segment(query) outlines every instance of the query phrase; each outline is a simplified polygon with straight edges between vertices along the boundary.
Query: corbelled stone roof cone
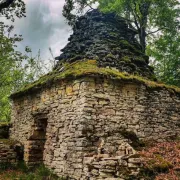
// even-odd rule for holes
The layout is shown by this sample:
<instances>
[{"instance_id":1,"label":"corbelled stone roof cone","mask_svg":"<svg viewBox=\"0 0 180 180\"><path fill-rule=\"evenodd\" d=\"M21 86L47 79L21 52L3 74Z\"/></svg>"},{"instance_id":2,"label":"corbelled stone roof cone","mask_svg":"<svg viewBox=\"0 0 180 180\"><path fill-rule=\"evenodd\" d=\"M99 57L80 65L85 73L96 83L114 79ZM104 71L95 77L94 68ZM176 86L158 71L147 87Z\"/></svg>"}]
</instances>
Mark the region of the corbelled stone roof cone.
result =
<instances>
[{"instance_id":1,"label":"corbelled stone roof cone","mask_svg":"<svg viewBox=\"0 0 180 180\"><path fill-rule=\"evenodd\" d=\"M78 19L73 28L73 33L68 40L70 42L61 50L62 54L55 59L59 60L55 68L56 69L61 69L62 65L66 62L70 63L74 62L78 60L88 59L92 59L97 60L98 66L101 67L115 68L122 72L127 72L131 74L139 75L153 80L154 75L153 70L150 66L148 66L149 61L149 57L144 54L141 50L141 47L135 37L137 33L134 29L128 27L128 26L124 19L116 16L114 13L110 13L106 14L102 13L97 10L93 10L88 12L83 16Z\"/></svg>"}]
</instances>

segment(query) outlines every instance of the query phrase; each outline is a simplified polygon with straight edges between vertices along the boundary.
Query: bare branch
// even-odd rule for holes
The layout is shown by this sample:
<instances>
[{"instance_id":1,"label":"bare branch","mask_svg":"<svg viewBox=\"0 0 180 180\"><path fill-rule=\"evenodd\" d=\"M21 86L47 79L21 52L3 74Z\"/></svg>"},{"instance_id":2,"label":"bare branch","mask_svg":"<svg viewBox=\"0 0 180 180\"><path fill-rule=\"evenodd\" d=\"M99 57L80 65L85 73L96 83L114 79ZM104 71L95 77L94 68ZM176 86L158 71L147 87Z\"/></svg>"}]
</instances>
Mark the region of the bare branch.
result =
<instances>
[{"instance_id":1,"label":"bare branch","mask_svg":"<svg viewBox=\"0 0 180 180\"><path fill-rule=\"evenodd\" d=\"M91 4L86 3L83 8L89 7L90 8L87 12L95 9L90 5Z\"/></svg>"},{"instance_id":2,"label":"bare branch","mask_svg":"<svg viewBox=\"0 0 180 180\"><path fill-rule=\"evenodd\" d=\"M160 31L164 29L168 29L166 28L161 28L155 31L149 32L145 35L147 36L155 33Z\"/></svg>"}]
</instances>

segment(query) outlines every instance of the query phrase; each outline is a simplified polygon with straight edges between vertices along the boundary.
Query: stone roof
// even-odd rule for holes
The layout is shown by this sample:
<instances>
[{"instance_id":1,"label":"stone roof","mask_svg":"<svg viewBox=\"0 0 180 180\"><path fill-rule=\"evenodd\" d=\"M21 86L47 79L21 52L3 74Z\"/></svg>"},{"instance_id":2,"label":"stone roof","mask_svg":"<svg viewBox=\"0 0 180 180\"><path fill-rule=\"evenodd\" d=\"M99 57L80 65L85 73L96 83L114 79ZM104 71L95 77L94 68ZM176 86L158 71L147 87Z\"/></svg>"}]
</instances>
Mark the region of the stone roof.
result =
<instances>
[{"instance_id":1,"label":"stone roof","mask_svg":"<svg viewBox=\"0 0 180 180\"><path fill-rule=\"evenodd\" d=\"M64 66L61 72L60 73L57 69L43 76L36 81L32 83L27 85L22 89L17 92L14 93L10 96L12 99L35 93L40 90L47 87L50 88L54 85L60 81L68 80L75 80L84 77L100 77L117 81L133 83L142 84L151 89L164 89L164 88L173 93L178 93L176 94L180 95L180 88L173 86L171 86L160 83L146 79L142 77L120 72L117 70L108 68L98 67L97 65L97 61L95 60L80 60L70 64L64 64Z\"/></svg>"},{"instance_id":2,"label":"stone roof","mask_svg":"<svg viewBox=\"0 0 180 180\"><path fill-rule=\"evenodd\" d=\"M17 92L14 93L9 97L14 98L33 93L46 87L50 87L58 81L68 79L76 79L82 77L103 77L122 81L135 82L139 84L143 84L150 88L158 88L162 89L165 88L173 93L180 95L180 88L163 84L155 81L153 69L148 64L148 56L142 53L141 48L135 37L136 31L128 27L124 19L118 17L113 14L105 14L101 13L97 10L93 10L80 17L73 28L73 33L69 39L69 43L60 51L64 52L57 58L59 60L53 71L43 76L36 81L26 86Z\"/></svg>"}]
</instances>

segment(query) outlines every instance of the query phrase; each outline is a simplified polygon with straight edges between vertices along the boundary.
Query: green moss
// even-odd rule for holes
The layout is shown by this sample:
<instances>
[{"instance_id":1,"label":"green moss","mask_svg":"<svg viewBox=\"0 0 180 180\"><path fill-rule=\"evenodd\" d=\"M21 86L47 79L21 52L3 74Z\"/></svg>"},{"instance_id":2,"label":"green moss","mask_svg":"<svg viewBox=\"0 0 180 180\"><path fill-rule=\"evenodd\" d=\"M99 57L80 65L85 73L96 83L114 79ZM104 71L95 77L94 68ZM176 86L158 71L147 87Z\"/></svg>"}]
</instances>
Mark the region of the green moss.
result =
<instances>
[{"instance_id":1,"label":"green moss","mask_svg":"<svg viewBox=\"0 0 180 180\"><path fill-rule=\"evenodd\" d=\"M24 88L17 92L11 95L11 98L24 94L30 91L34 91L41 88L45 86L50 86L58 80L71 78L71 79L84 76L101 76L109 78L114 79L139 83L146 85L147 87L151 89L158 88L165 88L170 91L180 93L180 88L173 86L166 85L161 83L159 83L145 79L142 77L134 75L131 75L127 73L123 73L112 69L106 68L101 68L97 66L97 64L96 60L84 60L80 61L77 61L73 63L69 64L64 64L64 68L63 72L54 71L44 76L43 76L37 81L24 87Z\"/></svg>"},{"instance_id":2,"label":"green moss","mask_svg":"<svg viewBox=\"0 0 180 180\"><path fill-rule=\"evenodd\" d=\"M125 56L121 58L121 60L128 63L129 62L131 62L131 58L129 56Z\"/></svg>"},{"instance_id":3,"label":"green moss","mask_svg":"<svg viewBox=\"0 0 180 180\"><path fill-rule=\"evenodd\" d=\"M157 154L156 156L157 157L148 161L148 168L153 171L156 172L160 173L162 172L166 172L171 168L174 166L169 162L165 160L164 159L161 155Z\"/></svg>"},{"instance_id":4,"label":"green moss","mask_svg":"<svg viewBox=\"0 0 180 180\"><path fill-rule=\"evenodd\" d=\"M111 35L113 37L117 37L118 35L118 33L114 32L110 32L109 35Z\"/></svg>"},{"instance_id":5,"label":"green moss","mask_svg":"<svg viewBox=\"0 0 180 180\"><path fill-rule=\"evenodd\" d=\"M134 61L141 62L145 62L144 58L141 56L136 56L134 59Z\"/></svg>"},{"instance_id":6,"label":"green moss","mask_svg":"<svg viewBox=\"0 0 180 180\"><path fill-rule=\"evenodd\" d=\"M111 53L110 53L105 57L108 58L115 59L115 56Z\"/></svg>"},{"instance_id":7,"label":"green moss","mask_svg":"<svg viewBox=\"0 0 180 180\"><path fill-rule=\"evenodd\" d=\"M70 62L73 62L77 60L82 59L83 56L81 55L75 55L74 57L70 59Z\"/></svg>"},{"instance_id":8,"label":"green moss","mask_svg":"<svg viewBox=\"0 0 180 180\"><path fill-rule=\"evenodd\" d=\"M126 40L121 40L120 42L121 46L122 46L129 49L130 50L136 53L137 54L144 54L139 50L137 49L131 44Z\"/></svg>"}]
</instances>

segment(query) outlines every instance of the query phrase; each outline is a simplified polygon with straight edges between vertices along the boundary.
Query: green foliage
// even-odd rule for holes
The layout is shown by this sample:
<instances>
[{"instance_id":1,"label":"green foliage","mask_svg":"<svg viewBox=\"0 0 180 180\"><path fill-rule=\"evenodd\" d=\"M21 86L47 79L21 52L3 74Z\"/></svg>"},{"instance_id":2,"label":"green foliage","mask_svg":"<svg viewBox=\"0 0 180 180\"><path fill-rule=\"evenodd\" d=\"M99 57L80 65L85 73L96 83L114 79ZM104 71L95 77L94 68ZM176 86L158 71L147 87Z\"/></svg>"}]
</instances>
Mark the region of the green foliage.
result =
<instances>
[{"instance_id":1,"label":"green foliage","mask_svg":"<svg viewBox=\"0 0 180 180\"><path fill-rule=\"evenodd\" d=\"M0 43L1 41L0 48L0 122L3 121L9 121L10 119L10 102L9 97L12 92L16 91L21 88L25 85L29 83L34 81L51 69L51 67L46 66L46 64L41 60L40 55L40 50L37 56L33 57L32 54L31 50L29 47L25 47L25 55L20 52L16 50L17 45L22 39L21 35L19 36L15 34L15 35L11 36L11 33L13 29L13 26L5 26L4 23L0 23Z\"/></svg>"},{"instance_id":2,"label":"green foliage","mask_svg":"<svg viewBox=\"0 0 180 180\"><path fill-rule=\"evenodd\" d=\"M52 172L48 169L44 167L46 166L42 165L40 166L39 167L36 171L36 174L39 176L48 176L52 174Z\"/></svg>"},{"instance_id":3,"label":"green foliage","mask_svg":"<svg viewBox=\"0 0 180 180\"><path fill-rule=\"evenodd\" d=\"M153 34L154 32L161 31L161 33L168 32L176 31L176 29L178 26L179 7L178 9L179 2L176 0L166 0L168 1L160 0L98 0L99 4L99 8L104 12L114 12L119 15L125 18L131 27L135 28L137 31L139 35L140 44L142 45L143 51L145 51L147 42L147 37Z\"/></svg>"},{"instance_id":4,"label":"green foliage","mask_svg":"<svg viewBox=\"0 0 180 180\"><path fill-rule=\"evenodd\" d=\"M70 25L74 25L73 20L74 22L86 6L91 8L91 5L96 2L99 4L98 8L103 12L113 12L122 17L126 20L130 27L136 30L138 34L140 43L142 47L142 51L145 52L152 57L156 59L153 64L158 78L164 82L173 85L179 86L180 82L180 71L179 46L179 26L180 2L177 0L113 0L67 0L64 7L63 14L67 19L70 23ZM73 17L74 18L68 18Z\"/></svg>"},{"instance_id":5,"label":"green foliage","mask_svg":"<svg viewBox=\"0 0 180 180\"><path fill-rule=\"evenodd\" d=\"M9 34L12 29L12 27L6 28L3 23L1 23L0 36L0 43L1 41L0 48L0 76L1 74L0 83L0 120L9 120L9 116L10 110L8 102L8 96L12 90L15 84L18 84L17 80L18 80L21 75L21 73L18 69L19 63L22 59L22 54L17 51L14 50L14 48L16 44L14 43L21 41L21 37L16 35L12 37L8 37L4 35L7 30Z\"/></svg>"},{"instance_id":6,"label":"green foliage","mask_svg":"<svg viewBox=\"0 0 180 180\"><path fill-rule=\"evenodd\" d=\"M2 16L13 21L15 20L15 16L19 18L24 17L25 17L26 10L24 1L22 0L1 0L0 3L0 16Z\"/></svg>"},{"instance_id":7,"label":"green foliage","mask_svg":"<svg viewBox=\"0 0 180 180\"><path fill-rule=\"evenodd\" d=\"M75 22L77 19L78 15L81 15L84 9L88 7L92 9L91 4L95 3L98 0L65 0L65 4L63 8L63 16L68 20L68 24L72 26L73 26Z\"/></svg>"},{"instance_id":8,"label":"green foliage","mask_svg":"<svg viewBox=\"0 0 180 180\"><path fill-rule=\"evenodd\" d=\"M8 26L1 22L0 23L0 79L0 122L5 121L10 121L10 103L9 96L12 92L16 91L27 83L32 82L47 71L42 64L44 65L40 59L40 51L37 57L32 57L32 53L30 48L25 47L25 55L18 51L16 49L18 42L23 40L21 35L16 34L12 36L11 34L14 28L12 25ZM9 20L14 21L16 16L17 18L25 17L25 4L23 0L0 0L0 16L2 16Z\"/></svg>"},{"instance_id":9,"label":"green foliage","mask_svg":"<svg viewBox=\"0 0 180 180\"><path fill-rule=\"evenodd\" d=\"M180 87L180 37L178 33L176 33L172 36L171 34L167 33L165 35L160 37L156 42L155 44L151 44L149 45L147 53L153 57L154 57L153 64L155 68L155 72L158 79L165 83L172 85L175 85Z\"/></svg>"}]
</instances>

